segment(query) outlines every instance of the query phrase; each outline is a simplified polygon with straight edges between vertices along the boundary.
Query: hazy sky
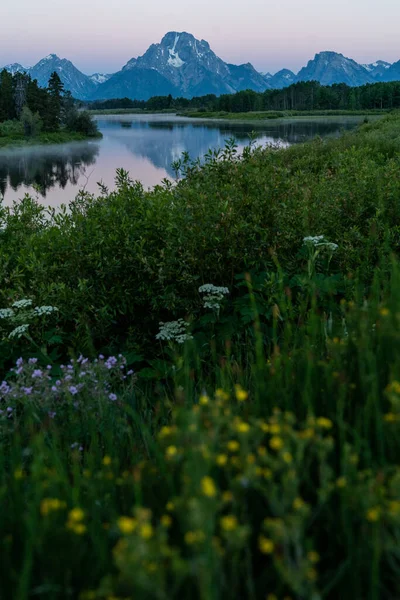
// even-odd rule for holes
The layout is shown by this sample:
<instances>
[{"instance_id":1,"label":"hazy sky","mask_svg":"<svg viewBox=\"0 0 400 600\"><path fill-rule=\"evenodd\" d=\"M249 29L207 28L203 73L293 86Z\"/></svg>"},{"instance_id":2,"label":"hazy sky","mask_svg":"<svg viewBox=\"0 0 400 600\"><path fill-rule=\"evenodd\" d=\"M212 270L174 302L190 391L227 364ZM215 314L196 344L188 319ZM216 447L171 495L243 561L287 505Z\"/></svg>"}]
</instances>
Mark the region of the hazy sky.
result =
<instances>
[{"instance_id":1,"label":"hazy sky","mask_svg":"<svg viewBox=\"0 0 400 600\"><path fill-rule=\"evenodd\" d=\"M0 0L0 66L14 61L29 67L49 53L55 53L64 58L69 58L83 72L116 72L131 58L143 54L151 43L158 42L167 31L186 31L208 41L215 52L226 61L235 63L252 62L257 69L274 72L285 66L297 72L317 52L324 50L338 51L360 62L372 62L380 58L392 62L400 60L400 0L144 0Z\"/></svg>"}]
</instances>

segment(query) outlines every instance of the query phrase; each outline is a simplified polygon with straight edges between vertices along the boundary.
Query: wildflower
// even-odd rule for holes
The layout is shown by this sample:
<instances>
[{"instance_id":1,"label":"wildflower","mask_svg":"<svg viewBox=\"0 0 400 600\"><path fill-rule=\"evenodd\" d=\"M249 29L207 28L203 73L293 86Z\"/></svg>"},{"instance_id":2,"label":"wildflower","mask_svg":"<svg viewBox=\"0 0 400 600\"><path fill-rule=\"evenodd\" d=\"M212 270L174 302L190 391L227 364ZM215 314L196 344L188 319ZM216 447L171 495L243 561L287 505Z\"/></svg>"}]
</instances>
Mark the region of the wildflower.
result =
<instances>
[{"instance_id":1,"label":"wildflower","mask_svg":"<svg viewBox=\"0 0 400 600\"><path fill-rule=\"evenodd\" d=\"M160 520L162 525L167 528L171 526L172 522L172 519L170 515L163 515Z\"/></svg>"},{"instance_id":2,"label":"wildflower","mask_svg":"<svg viewBox=\"0 0 400 600\"><path fill-rule=\"evenodd\" d=\"M347 481L346 477L342 476L336 480L336 485L338 488L342 488L346 487L347 483Z\"/></svg>"},{"instance_id":3,"label":"wildflower","mask_svg":"<svg viewBox=\"0 0 400 600\"><path fill-rule=\"evenodd\" d=\"M122 516L118 519L117 524L120 530L123 534L128 535L130 534L136 529L137 525L137 520L133 518L124 516Z\"/></svg>"},{"instance_id":4,"label":"wildflower","mask_svg":"<svg viewBox=\"0 0 400 600\"><path fill-rule=\"evenodd\" d=\"M69 388L69 392L73 395L74 395L78 394L78 390L77 387L73 386L70 386Z\"/></svg>"},{"instance_id":5,"label":"wildflower","mask_svg":"<svg viewBox=\"0 0 400 600\"><path fill-rule=\"evenodd\" d=\"M244 402L248 397L248 392L247 392L239 385L235 385L235 392L236 398L238 401L239 402Z\"/></svg>"},{"instance_id":6,"label":"wildflower","mask_svg":"<svg viewBox=\"0 0 400 600\"><path fill-rule=\"evenodd\" d=\"M145 523L141 525L139 530L139 534L142 538L146 540L150 539L153 535L153 528L151 524L149 523Z\"/></svg>"},{"instance_id":7,"label":"wildflower","mask_svg":"<svg viewBox=\"0 0 400 600\"><path fill-rule=\"evenodd\" d=\"M24 395L31 395L33 388L31 387L22 387L22 391L26 394Z\"/></svg>"},{"instance_id":8,"label":"wildflower","mask_svg":"<svg viewBox=\"0 0 400 600\"><path fill-rule=\"evenodd\" d=\"M270 447L274 450L280 450L284 445L283 439L277 436L273 436L270 441L269 443Z\"/></svg>"},{"instance_id":9,"label":"wildflower","mask_svg":"<svg viewBox=\"0 0 400 600\"><path fill-rule=\"evenodd\" d=\"M263 536L259 536L259 547L260 551L264 554L269 554L273 553L274 549L274 542L270 539L267 538Z\"/></svg>"},{"instance_id":10,"label":"wildflower","mask_svg":"<svg viewBox=\"0 0 400 600\"><path fill-rule=\"evenodd\" d=\"M232 502L234 497L233 496L232 492L228 490L228 491L223 492L222 497L223 502Z\"/></svg>"},{"instance_id":11,"label":"wildflower","mask_svg":"<svg viewBox=\"0 0 400 600\"><path fill-rule=\"evenodd\" d=\"M250 429L250 425L247 423L243 422L239 422L236 427L236 430L240 433L248 433Z\"/></svg>"},{"instance_id":12,"label":"wildflower","mask_svg":"<svg viewBox=\"0 0 400 600\"><path fill-rule=\"evenodd\" d=\"M227 447L229 451L234 452L238 451L240 447L239 443L235 440L232 440L227 443Z\"/></svg>"},{"instance_id":13,"label":"wildflower","mask_svg":"<svg viewBox=\"0 0 400 600\"><path fill-rule=\"evenodd\" d=\"M169 341L175 341L180 344L182 344L186 341L193 339L193 336L188 333L189 323L180 318L179 320L165 323L161 321L159 324L160 328L159 332L156 336L156 340Z\"/></svg>"},{"instance_id":14,"label":"wildflower","mask_svg":"<svg viewBox=\"0 0 400 600\"><path fill-rule=\"evenodd\" d=\"M278 600L277 596L275 594L271 593L267 595L266 600Z\"/></svg>"},{"instance_id":15,"label":"wildflower","mask_svg":"<svg viewBox=\"0 0 400 600\"><path fill-rule=\"evenodd\" d=\"M197 531L187 531L184 537L186 544L191 545L204 541L205 537L205 536L204 532L200 530L195 530Z\"/></svg>"},{"instance_id":16,"label":"wildflower","mask_svg":"<svg viewBox=\"0 0 400 600\"><path fill-rule=\"evenodd\" d=\"M281 428L280 425L276 424L271 424L269 427L269 432L274 435L278 434L281 432Z\"/></svg>"},{"instance_id":17,"label":"wildflower","mask_svg":"<svg viewBox=\"0 0 400 600\"><path fill-rule=\"evenodd\" d=\"M217 493L217 490L214 482L212 478L208 476L205 476L201 481L201 488L204 495L210 498L215 497Z\"/></svg>"},{"instance_id":18,"label":"wildflower","mask_svg":"<svg viewBox=\"0 0 400 600\"><path fill-rule=\"evenodd\" d=\"M108 466L111 465L112 461L111 457L107 455L105 455L102 461L102 462L104 466Z\"/></svg>"},{"instance_id":19,"label":"wildflower","mask_svg":"<svg viewBox=\"0 0 400 600\"><path fill-rule=\"evenodd\" d=\"M43 516L47 516L51 511L55 511L66 507L66 503L56 498L46 498L41 501L40 507L40 511L42 515Z\"/></svg>"},{"instance_id":20,"label":"wildflower","mask_svg":"<svg viewBox=\"0 0 400 600\"><path fill-rule=\"evenodd\" d=\"M172 512L175 508L175 504L174 506L173 502L168 502L166 506L167 511Z\"/></svg>"},{"instance_id":21,"label":"wildflower","mask_svg":"<svg viewBox=\"0 0 400 600\"><path fill-rule=\"evenodd\" d=\"M259 448L257 450L258 455L261 456L266 456L267 452L267 450L265 446L259 446Z\"/></svg>"},{"instance_id":22,"label":"wildflower","mask_svg":"<svg viewBox=\"0 0 400 600\"><path fill-rule=\"evenodd\" d=\"M29 324L22 324L11 331L8 337L11 339L15 338L19 339L20 338L27 332L29 328Z\"/></svg>"},{"instance_id":23,"label":"wildflower","mask_svg":"<svg viewBox=\"0 0 400 600\"><path fill-rule=\"evenodd\" d=\"M71 510L70 509L68 516L68 520L71 522L75 523L79 522L83 520L85 515L84 511L80 508L75 508Z\"/></svg>"},{"instance_id":24,"label":"wildflower","mask_svg":"<svg viewBox=\"0 0 400 600\"><path fill-rule=\"evenodd\" d=\"M199 404L202 405L207 405L209 403L209 399L207 395L206 394L202 394L199 399Z\"/></svg>"},{"instance_id":25,"label":"wildflower","mask_svg":"<svg viewBox=\"0 0 400 600\"><path fill-rule=\"evenodd\" d=\"M294 500L293 504L293 508L296 510L300 510L305 506L305 502L299 497L298 497Z\"/></svg>"},{"instance_id":26,"label":"wildflower","mask_svg":"<svg viewBox=\"0 0 400 600\"><path fill-rule=\"evenodd\" d=\"M208 308L218 313L220 309L222 300L224 299L224 296L229 295L229 290L225 287L214 286L213 284L206 284L201 286L198 290L200 294L204 294L203 299L203 304L204 308Z\"/></svg>"},{"instance_id":27,"label":"wildflower","mask_svg":"<svg viewBox=\"0 0 400 600\"><path fill-rule=\"evenodd\" d=\"M117 399L117 395L113 393L110 393L108 397L110 401L116 401Z\"/></svg>"},{"instance_id":28,"label":"wildflower","mask_svg":"<svg viewBox=\"0 0 400 600\"><path fill-rule=\"evenodd\" d=\"M390 501L388 507L389 514L393 516L396 516L400 514L400 501L394 500L395 501Z\"/></svg>"},{"instance_id":29,"label":"wildflower","mask_svg":"<svg viewBox=\"0 0 400 600\"><path fill-rule=\"evenodd\" d=\"M386 317L390 314L390 313L389 309L384 307L385 308L381 308L379 312L381 316Z\"/></svg>"},{"instance_id":30,"label":"wildflower","mask_svg":"<svg viewBox=\"0 0 400 600\"><path fill-rule=\"evenodd\" d=\"M168 447L166 451L166 454L168 458L172 458L176 455L178 451L176 447L172 445Z\"/></svg>"},{"instance_id":31,"label":"wildflower","mask_svg":"<svg viewBox=\"0 0 400 600\"><path fill-rule=\"evenodd\" d=\"M228 459L227 455L223 454L221 454L216 457L216 464L219 466L225 466L227 463Z\"/></svg>"},{"instance_id":32,"label":"wildflower","mask_svg":"<svg viewBox=\"0 0 400 600\"><path fill-rule=\"evenodd\" d=\"M15 314L13 310L9 308L5 308L7 309L0 309L0 319L8 319L14 317Z\"/></svg>"},{"instance_id":33,"label":"wildflower","mask_svg":"<svg viewBox=\"0 0 400 600\"><path fill-rule=\"evenodd\" d=\"M397 421L398 421L398 417L395 413L391 412L384 414L384 421L388 423L393 423Z\"/></svg>"},{"instance_id":34,"label":"wildflower","mask_svg":"<svg viewBox=\"0 0 400 600\"><path fill-rule=\"evenodd\" d=\"M288 464L292 463L293 460L292 455L288 452L284 452L282 455L282 457L285 463Z\"/></svg>"},{"instance_id":35,"label":"wildflower","mask_svg":"<svg viewBox=\"0 0 400 600\"><path fill-rule=\"evenodd\" d=\"M67 524L67 528L71 530L74 533L78 535L83 535L86 531L87 530L86 526L82 523L74 523L68 522Z\"/></svg>"},{"instance_id":36,"label":"wildflower","mask_svg":"<svg viewBox=\"0 0 400 600\"><path fill-rule=\"evenodd\" d=\"M333 425L331 420L328 419L323 417L320 417L316 419L316 421L317 425L323 429L331 429Z\"/></svg>"},{"instance_id":37,"label":"wildflower","mask_svg":"<svg viewBox=\"0 0 400 600\"><path fill-rule=\"evenodd\" d=\"M233 531L238 527L238 522L236 516L232 515L223 516L220 520L221 527L224 531L228 532Z\"/></svg>"},{"instance_id":38,"label":"wildflower","mask_svg":"<svg viewBox=\"0 0 400 600\"><path fill-rule=\"evenodd\" d=\"M21 468L14 470L14 479L19 480L23 478L24 476L23 470Z\"/></svg>"},{"instance_id":39,"label":"wildflower","mask_svg":"<svg viewBox=\"0 0 400 600\"><path fill-rule=\"evenodd\" d=\"M375 522L379 521L380 517L380 509L377 507L373 507L368 510L366 514L366 519L370 522Z\"/></svg>"},{"instance_id":40,"label":"wildflower","mask_svg":"<svg viewBox=\"0 0 400 600\"><path fill-rule=\"evenodd\" d=\"M315 551L309 551L307 555L308 560L312 563L315 564L319 562L320 558L319 554Z\"/></svg>"}]
</instances>

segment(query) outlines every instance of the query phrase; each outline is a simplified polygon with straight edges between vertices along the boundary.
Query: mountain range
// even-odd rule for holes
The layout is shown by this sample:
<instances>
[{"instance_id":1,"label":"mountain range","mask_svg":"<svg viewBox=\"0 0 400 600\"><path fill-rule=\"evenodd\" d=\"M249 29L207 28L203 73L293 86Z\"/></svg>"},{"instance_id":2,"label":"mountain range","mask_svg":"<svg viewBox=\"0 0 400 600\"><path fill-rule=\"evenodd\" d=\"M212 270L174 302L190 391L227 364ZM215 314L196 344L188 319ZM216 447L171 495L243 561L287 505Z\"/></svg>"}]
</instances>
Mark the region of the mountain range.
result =
<instances>
[{"instance_id":1,"label":"mountain range","mask_svg":"<svg viewBox=\"0 0 400 600\"><path fill-rule=\"evenodd\" d=\"M400 60L392 64L381 60L371 64L361 64L336 52L328 51L318 53L297 74L285 68L273 75L269 73L260 73L249 63L238 65L226 63L213 52L206 40L199 40L189 33L168 32L158 44L152 44L142 56L130 59L121 70L113 74L96 73L92 75L87 75L78 70L71 61L51 54L38 62L35 66L28 68L16 63L3 67L12 73L26 72L42 86L46 86L51 74L56 70L67 89L74 97L84 100L102 100L125 97L144 101L155 95L167 95L189 97L211 94L219 95L249 89L259 92L269 89L279 89L300 81L316 80L325 86L343 82L350 86L357 86L369 83L400 80Z\"/></svg>"}]
</instances>

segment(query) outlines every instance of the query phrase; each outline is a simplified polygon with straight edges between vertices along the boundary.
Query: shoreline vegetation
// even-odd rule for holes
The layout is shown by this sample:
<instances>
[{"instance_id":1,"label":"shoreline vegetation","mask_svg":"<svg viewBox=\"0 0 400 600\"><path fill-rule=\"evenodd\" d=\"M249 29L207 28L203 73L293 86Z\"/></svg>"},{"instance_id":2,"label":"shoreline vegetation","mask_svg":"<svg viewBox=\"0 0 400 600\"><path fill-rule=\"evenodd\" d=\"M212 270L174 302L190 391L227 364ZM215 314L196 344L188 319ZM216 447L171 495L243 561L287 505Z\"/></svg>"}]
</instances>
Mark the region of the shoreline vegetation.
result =
<instances>
[{"instance_id":1,"label":"shoreline vegetation","mask_svg":"<svg viewBox=\"0 0 400 600\"><path fill-rule=\"evenodd\" d=\"M156 600L378 600L399 598L400 480L400 115L394 114L358 127L336 139L319 139L285 149L249 146L239 155L232 140L219 151L207 153L203 164L184 155L174 165L178 181L165 181L148 192L123 169L117 170L115 192L103 188L98 196L83 192L58 212L27 196L11 207L0 206L0 504L0 597L9 599Z\"/></svg>"},{"instance_id":2,"label":"shoreline vegetation","mask_svg":"<svg viewBox=\"0 0 400 600\"><path fill-rule=\"evenodd\" d=\"M84 111L78 111L76 102L72 97L70 93L64 90L64 85L55 71L51 76L47 88L40 88L36 81L24 73L18 73L12 75L4 69L0 74L0 148L39 144L55 144L103 137L99 132L96 124L88 113Z\"/></svg>"}]
</instances>

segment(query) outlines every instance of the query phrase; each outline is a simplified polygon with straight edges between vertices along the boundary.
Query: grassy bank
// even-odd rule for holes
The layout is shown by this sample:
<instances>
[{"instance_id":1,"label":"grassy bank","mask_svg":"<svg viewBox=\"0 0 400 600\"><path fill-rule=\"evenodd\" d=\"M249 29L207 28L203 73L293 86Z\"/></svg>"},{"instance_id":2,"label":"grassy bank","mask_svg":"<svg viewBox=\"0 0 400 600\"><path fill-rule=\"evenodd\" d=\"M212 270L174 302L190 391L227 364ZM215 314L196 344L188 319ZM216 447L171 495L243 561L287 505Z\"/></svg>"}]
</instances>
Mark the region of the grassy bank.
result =
<instances>
[{"instance_id":1,"label":"grassy bank","mask_svg":"<svg viewBox=\"0 0 400 600\"><path fill-rule=\"evenodd\" d=\"M93 136L89 137L79 133L64 131L58 131L60 132L42 133L40 135L27 138L24 136L0 136L0 148L40 145L60 144L77 141L83 141L89 139L100 139L103 135L100 133L94 137Z\"/></svg>"},{"instance_id":2,"label":"grassy bank","mask_svg":"<svg viewBox=\"0 0 400 600\"><path fill-rule=\"evenodd\" d=\"M155 110L131 109L128 108L124 109L98 109L88 110L88 113L93 116L98 115L113 115L136 114L142 114L146 115L155 114L175 114L177 110L173 109Z\"/></svg>"},{"instance_id":3,"label":"grassy bank","mask_svg":"<svg viewBox=\"0 0 400 600\"><path fill-rule=\"evenodd\" d=\"M116 191L95 197L82 193L66 211L49 212L28 197L13 208L0 210L0 365L5 381L0 387L0 532L1 545L0 596L6 598L129 600L167 599L330 600L383 600L399 598L400 460L400 311L400 232L400 118L394 114L334 140L318 140L284 150L247 148L241 158L229 142L219 155L209 154L203 167L185 157L174 168L186 177L174 185L168 182L148 192L120 169Z\"/></svg>"},{"instance_id":4,"label":"grassy bank","mask_svg":"<svg viewBox=\"0 0 400 600\"><path fill-rule=\"evenodd\" d=\"M246 121L257 121L296 117L304 117L355 116L382 115L391 111L375 109L377 110L353 110L325 110L303 111L271 111L249 112L230 112L224 111L210 112L198 110L199 111L179 111L177 115L192 118L222 119Z\"/></svg>"}]
</instances>

